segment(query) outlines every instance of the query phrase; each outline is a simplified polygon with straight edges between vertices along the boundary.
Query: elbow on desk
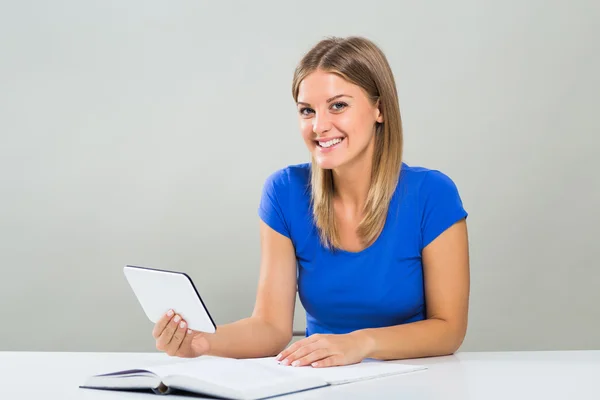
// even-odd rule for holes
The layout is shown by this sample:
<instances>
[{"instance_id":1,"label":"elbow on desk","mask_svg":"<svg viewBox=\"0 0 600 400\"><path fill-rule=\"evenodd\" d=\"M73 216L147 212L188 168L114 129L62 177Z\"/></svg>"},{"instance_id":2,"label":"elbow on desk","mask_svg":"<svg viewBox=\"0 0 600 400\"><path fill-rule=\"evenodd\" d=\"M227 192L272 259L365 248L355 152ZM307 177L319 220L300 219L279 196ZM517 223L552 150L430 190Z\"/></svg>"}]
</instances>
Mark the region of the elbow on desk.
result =
<instances>
[{"instance_id":1,"label":"elbow on desk","mask_svg":"<svg viewBox=\"0 0 600 400\"><path fill-rule=\"evenodd\" d=\"M459 329L455 329L451 330L451 332L448 336L448 342L446 348L446 354L442 355L453 355L459 350L463 343L466 335L466 330L462 328Z\"/></svg>"},{"instance_id":2,"label":"elbow on desk","mask_svg":"<svg viewBox=\"0 0 600 400\"><path fill-rule=\"evenodd\" d=\"M449 356L453 355L457 352L460 347L460 345L451 345L439 352L440 353L436 355L439 356Z\"/></svg>"},{"instance_id":3,"label":"elbow on desk","mask_svg":"<svg viewBox=\"0 0 600 400\"><path fill-rule=\"evenodd\" d=\"M424 356L434 357L443 356L450 356L455 354L459 349L462 344L462 340L458 340L450 337L447 341L443 341L439 346L435 346L431 348L431 351Z\"/></svg>"},{"instance_id":4,"label":"elbow on desk","mask_svg":"<svg viewBox=\"0 0 600 400\"><path fill-rule=\"evenodd\" d=\"M273 330L273 334L272 347L269 356L273 356L277 355L287 348L293 338L293 333L291 329L289 331L284 332L280 330L273 326L272 325Z\"/></svg>"},{"instance_id":5,"label":"elbow on desk","mask_svg":"<svg viewBox=\"0 0 600 400\"><path fill-rule=\"evenodd\" d=\"M290 334L291 335L282 335L282 337L275 347L274 353L272 354L273 356L277 355L286 349L290 344L293 338L294 337Z\"/></svg>"},{"instance_id":6,"label":"elbow on desk","mask_svg":"<svg viewBox=\"0 0 600 400\"><path fill-rule=\"evenodd\" d=\"M443 336L443 340L440 340L437 350L433 356L443 356L452 355L458 352L464 341L466 334L466 325L453 323L447 320L439 319L444 322L444 329L440 332Z\"/></svg>"}]
</instances>

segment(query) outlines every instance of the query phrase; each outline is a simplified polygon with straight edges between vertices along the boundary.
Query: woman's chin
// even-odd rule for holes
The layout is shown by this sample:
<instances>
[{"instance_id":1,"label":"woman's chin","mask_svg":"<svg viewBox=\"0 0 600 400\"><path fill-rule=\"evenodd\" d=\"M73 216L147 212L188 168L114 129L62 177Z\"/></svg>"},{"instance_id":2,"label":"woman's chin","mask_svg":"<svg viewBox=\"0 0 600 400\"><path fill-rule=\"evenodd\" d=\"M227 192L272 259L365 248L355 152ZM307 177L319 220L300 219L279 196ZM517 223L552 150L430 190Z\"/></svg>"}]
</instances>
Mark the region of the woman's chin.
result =
<instances>
[{"instance_id":1,"label":"woman's chin","mask_svg":"<svg viewBox=\"0 0 600 400\"><path fill-rule=\"evenodd\" d=\"M323 169L333 169L337 167L338 167L339 163L332 159L327 157L317 156L315 159L318 166Z\"/></svg>"}]
</instances>

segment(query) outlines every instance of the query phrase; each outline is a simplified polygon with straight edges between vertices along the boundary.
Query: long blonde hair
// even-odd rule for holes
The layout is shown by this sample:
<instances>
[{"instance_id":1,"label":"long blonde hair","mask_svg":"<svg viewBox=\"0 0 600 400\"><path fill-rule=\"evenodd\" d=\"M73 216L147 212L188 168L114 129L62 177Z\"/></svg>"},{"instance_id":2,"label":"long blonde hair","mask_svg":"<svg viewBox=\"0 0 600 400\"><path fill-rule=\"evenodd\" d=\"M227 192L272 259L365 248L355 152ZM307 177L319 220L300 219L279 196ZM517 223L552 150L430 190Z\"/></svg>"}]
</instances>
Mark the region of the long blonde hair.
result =
<instances>
[{"instance_id":1,"label":"long blonde hair","mask_svg":"<svg viewBox=\"0 0 600 400\"><path fill-rule=\"evenodd\" d=\"M321 41L306 53L297 66L293 78L292 91L294 102L298 100L299 85L305 77L317 70L338 74L346 80L361 87L368 95L373 105L379 100L379 109L383 116L383 123L376 123L375 145L372 163L371 183L363 212L364 215L358 226L357 233L365 246L375 241L384 227L390 202L398 182L402 161L403 140L401 119L396 86L393 73L383 52L370 40L362 37L352 36L346 38L330 37ZM334 219L333 197L334 193L333 175L331 170L320 168L312 157L311 167L311 203L313 210L313 217L323 245L328 248L341 248L339 235Z\"/></svg>"}]
</instances>

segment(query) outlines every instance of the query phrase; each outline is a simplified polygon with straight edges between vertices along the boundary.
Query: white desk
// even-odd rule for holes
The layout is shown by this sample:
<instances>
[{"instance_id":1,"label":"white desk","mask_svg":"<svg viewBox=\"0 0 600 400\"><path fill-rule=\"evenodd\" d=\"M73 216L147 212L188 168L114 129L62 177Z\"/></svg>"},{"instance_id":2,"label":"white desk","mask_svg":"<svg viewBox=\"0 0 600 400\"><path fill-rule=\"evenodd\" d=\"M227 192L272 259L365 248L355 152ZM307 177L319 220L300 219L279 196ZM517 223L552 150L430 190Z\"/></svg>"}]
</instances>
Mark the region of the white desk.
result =
<instances>
[{"instance_id":1,"label":"white desk","mask_svg":"<svg viewBox=\"0 0 600 400\"><path fill-rule=\"evenodd\" d=\"M427 365L430 369L403 375L313 390L280 397L285 400L310 399L408 399L412 400L523 399L561 399L600 399L600 351L581 351L573 352L458 353L454 356L404 361L408 363ZM158 395L141 393L113 392L77 388L88 375L133 367L140 364L168 362L168 355L156 353L48 353L26 352L0 352L0 399L84 399L88 400L105 399L156 399ZM164 398L184 398L178 395Z\"/></svg>"}]
</instances>

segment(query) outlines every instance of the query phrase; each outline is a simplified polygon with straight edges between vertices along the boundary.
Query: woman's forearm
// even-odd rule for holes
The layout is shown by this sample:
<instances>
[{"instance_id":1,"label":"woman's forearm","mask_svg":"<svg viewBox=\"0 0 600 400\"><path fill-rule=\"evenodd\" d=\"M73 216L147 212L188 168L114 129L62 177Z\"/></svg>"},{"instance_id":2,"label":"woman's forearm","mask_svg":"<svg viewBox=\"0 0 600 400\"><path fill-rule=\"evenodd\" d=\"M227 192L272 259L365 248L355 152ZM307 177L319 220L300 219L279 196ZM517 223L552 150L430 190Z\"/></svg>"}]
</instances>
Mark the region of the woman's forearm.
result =
<instances>
[{"instance_id":1,"label":"woman's forearm","mask_svg":"<svg viewBox=\"0 0 600 400\"><path fill-rule=\"evenodd\" d=\"M229 324L219 325L215 334L206 334L210 347L208 354L222 357L241 358L255 358L273 356L279 353L291 341L291 335L287 335L277 329L271 325L257 317L249 317Z\"/></svg>"},{"instance_id":2,"label":"woman's forearm","mask_svg":"<svg viewBox=\"0 0 600 400\"><path fill-rule=\"evenodd\" d=\"M352 333L360 338L366 349L366 358L370 358L386 360L448 355L454 353L460 346L464 338L466 328L458 327L444 320L433 318L412 323L382 328L374 328L359 330Z\"/></svg>"}]
</instances>

